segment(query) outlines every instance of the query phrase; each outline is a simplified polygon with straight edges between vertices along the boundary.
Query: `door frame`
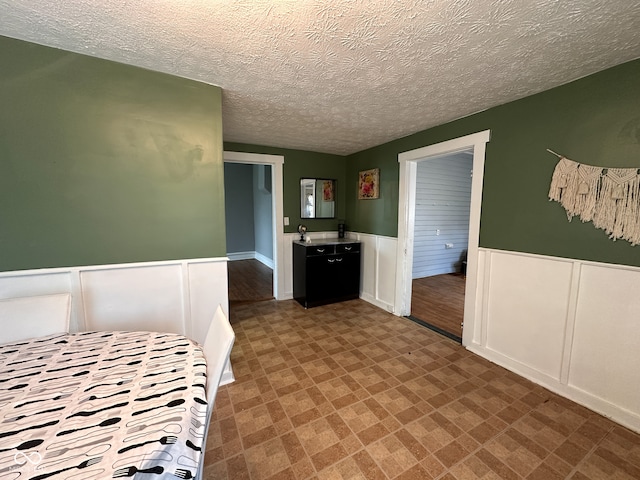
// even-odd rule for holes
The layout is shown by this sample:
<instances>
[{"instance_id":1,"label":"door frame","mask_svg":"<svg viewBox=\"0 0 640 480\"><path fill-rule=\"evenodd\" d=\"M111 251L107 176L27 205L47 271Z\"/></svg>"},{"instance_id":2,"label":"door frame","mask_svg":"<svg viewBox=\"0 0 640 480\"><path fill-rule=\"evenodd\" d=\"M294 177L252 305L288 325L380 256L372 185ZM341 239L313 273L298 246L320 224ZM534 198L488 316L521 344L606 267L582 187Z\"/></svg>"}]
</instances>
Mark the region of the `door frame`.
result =
<instances>
[{"instance_id":1,"label":"door frame","mask_svg":"<svg viewBox=\"0 0 640 480\"><path fill-rule=\"evenodd\" d=\"M283 172L284 156L278 155L262 154L228 151L223 151L223 161L226 163L238 163L243 164L266 165L272 166L272 206L274 271L273 274L273 294L276 300L280 300L284 299L284 288L285 284L284 277L284 225L283 202Z\"/></svg>"},{"instance_id":2,"label":"door frame","mask_svg":"<svg viewBox=\"0 0 640 480\"><path fill-rule=\"evenodd\" d=\"M398 154L399 170L399 182L398 239L397 245L396 284L394 314L404 316L410 315L411 309L411 296L416 195L417 164L432 157L473 149L473 170L469 224L469 235L462 339L464 347L472 342L477 307L476 309L478 278L478 258L480 223L486 144L490 139L490 129L447 141L404 152Z\"/></svg>"}]
</instances>

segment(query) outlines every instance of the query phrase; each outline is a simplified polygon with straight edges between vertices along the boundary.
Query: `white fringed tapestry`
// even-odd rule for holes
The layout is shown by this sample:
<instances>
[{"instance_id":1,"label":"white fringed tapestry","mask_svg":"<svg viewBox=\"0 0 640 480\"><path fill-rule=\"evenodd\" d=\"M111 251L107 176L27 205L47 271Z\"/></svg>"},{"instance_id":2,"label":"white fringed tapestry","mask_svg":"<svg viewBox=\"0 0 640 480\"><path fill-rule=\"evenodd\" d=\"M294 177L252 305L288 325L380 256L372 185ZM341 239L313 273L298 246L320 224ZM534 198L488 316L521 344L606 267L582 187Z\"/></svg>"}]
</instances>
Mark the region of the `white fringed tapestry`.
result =
<instances>
[{"instance_id":1,"label":"white fringed tapestry","mask_svg":"<svg viewBox=\"0 0 640 480\"><path fill-rule=\"evenodd\" d=\"M620 238L628 241L633 245L640 245L640 174L638 168L605 168L581 164L549 151L560 157L553 174L548 198L558 202L565 208L569 222L576 215L584 222L592 221L595 226L603 230L614 240Z\"/></svg>"}]
</instances>

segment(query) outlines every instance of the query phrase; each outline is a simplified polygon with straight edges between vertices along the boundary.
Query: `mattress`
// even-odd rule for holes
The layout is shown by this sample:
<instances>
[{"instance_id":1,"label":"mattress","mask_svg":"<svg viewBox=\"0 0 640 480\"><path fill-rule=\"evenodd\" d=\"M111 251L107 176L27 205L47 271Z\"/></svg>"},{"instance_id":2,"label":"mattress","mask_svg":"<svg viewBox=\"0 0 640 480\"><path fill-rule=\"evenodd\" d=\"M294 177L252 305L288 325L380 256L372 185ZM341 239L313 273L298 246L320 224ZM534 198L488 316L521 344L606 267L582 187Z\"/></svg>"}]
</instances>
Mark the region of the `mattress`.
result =
<instances>
[{"instance_id":1,"label":"mattress","mask_svg":"<svg viewBox=\"0 0 640 480\"><path fill-rule=\"evenodd\" d=\"M205 395L206 363L201 347L186 337L175 334L144 332L85 332L49 336L0 346L0 479L41 480L46 478L84 480L114 478L194 478L203 448L207 406Z\"/></svg>"}]
</instances>

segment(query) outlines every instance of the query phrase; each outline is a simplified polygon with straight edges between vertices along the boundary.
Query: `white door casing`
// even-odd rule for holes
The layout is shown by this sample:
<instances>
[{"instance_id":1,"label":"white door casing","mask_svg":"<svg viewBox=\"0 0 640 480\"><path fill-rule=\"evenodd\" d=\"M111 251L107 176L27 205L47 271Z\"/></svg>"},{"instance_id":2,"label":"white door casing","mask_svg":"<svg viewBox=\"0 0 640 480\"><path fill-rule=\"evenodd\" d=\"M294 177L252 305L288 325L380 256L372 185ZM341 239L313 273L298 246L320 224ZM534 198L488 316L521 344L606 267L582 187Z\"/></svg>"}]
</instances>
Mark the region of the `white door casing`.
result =
<instances>
[{"instance_id":1,"label":"white door casing","mask_svg":"<svg viewBox=\"0 0 640 480\"><path fill-rule=\"evenodd\" d=\"M411 295L416 189L417 166L418 162L426 160L430 157L439 156L473 149L473 171L469 225L469 235L463 328L462 344L466 346L472 341L477 309L476 301L478 296L478 254L480 221L485 155L486 144L490 138L490 129L462 137L398 154L399 169L399 199L396 285L394 314L404 316L411 313Z\"/></svg>"}]
</instances>

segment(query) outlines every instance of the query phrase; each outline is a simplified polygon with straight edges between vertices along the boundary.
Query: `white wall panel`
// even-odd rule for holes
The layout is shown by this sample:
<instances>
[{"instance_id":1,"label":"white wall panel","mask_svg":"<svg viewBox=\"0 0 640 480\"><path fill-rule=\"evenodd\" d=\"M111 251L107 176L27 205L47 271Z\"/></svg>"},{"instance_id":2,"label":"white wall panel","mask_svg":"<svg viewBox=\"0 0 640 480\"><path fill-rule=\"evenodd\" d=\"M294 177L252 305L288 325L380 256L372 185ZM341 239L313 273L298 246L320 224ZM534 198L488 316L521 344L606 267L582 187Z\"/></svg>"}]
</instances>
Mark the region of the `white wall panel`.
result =
<instances>
[{"instance_id":1,"label":"white wall panel","mask_svg":"<svg viewBox=\"0 0 640 480\"><path fill-rule=\"evenodd\" d=\"M537 259L515 255L492 255L489 296L488 301L487 347L559 381L560 375L572 264L568 262Z\"/></svg>"},{"instance_id":2,"label":"white wall panel","mask_svg":"<svg viewBox=\"0 0 640 480\"><path fill-rule=\"evenodd\" d=\"M366 235L358 234L358 240L362 242L361 253L361 297L367 299L376 299L377 260L377 254L376 237L372 235Z\"/></svg>"},{"instance_id":3,"label":"white wall panel","mask_svg":"<svg viewBox=\"0 0 640 480\"><path fill-rule=\"evenodd\" d=\"M227 258L213 259L195 259L102 266L88 266L8 272L0 272L0 299L36 296L65 293L71 295L71 312L70 331L101 330L147 330L180 333L201 343L217 306L222 305L224 313L228 315L228 297ZM230 364L226 364L221 383L225 384L234 380Z\"/></svg>"},{"instance_id":4,"label":"white wall panel","mask_svg":"<svg viewBox=\"0 0 640 480\"><path fill-rule=\"evenodd\" d=\"M395 284L397 239L393 237L387 237L361 233L350 232L347 237L362 242L361 259L361 287L360 298L388 311L393 311L395 298Z\"/></svg>"},{"instance_id":5,"label":"white wall panel","mask_svg":"<svg viewBox=\"0 0 640 480\"><path fill-rule=\"evenodd\" d=\"M189 306L189 319L187 331L188 336L202 343L206 335L209 324L213 318L218 305L222 305L222 309L228 319L229 314L227 293L228 283L227 266L226 262L199 262L186 265L188 280L185 285L188 289L188 294Z\"/></svg>"},{"instance_id":6,"label":"white wall panel","mask_svg":"<svg viewBox=\"0 0 640 480\"><path fill-rule=\"evenodd\" d=\"M284 241L283 249L284 259L284 296L282 299L293 299L293 251L292 242L300 238L300 234L294 233L296 234L284 234Z\"/></svg>"},{"instance_id":7,"label":"white wall panel","mask_svg":"<svg viewBox=\"0 0 640 480\"><path fill-rule=\"evenodd\" d=\"M636 431L640 432L640 337L640 268L612 265L514 252L479 249L477 316L473 324L472 341L468 346L470 350L523 376L606 416Z\"/></svg>"},{"instance_id":8,"label":"white wall panel","mask_svg":"<svg viewBox=\"0 0 640 480\"><path fill-rule=\"evenodd\" d=\"M397 238L377 236L377 242L376 299L388 306L389 311L393 310L396 280L395 276L396 270L396 262Z\"/></svg>"},{"instance_id":9,"label":"white wall panel","mask_svg":"<svg viewBox=\"0 0 640 480\"><path fill-rule=\"evenodd\" d=\"M570 385L628 410L638 412L640 403L640 271L617 269L589 265L583 267L580 283L569 380Z\"/></svg>"},{"instance_id":10,"label":"white wall panel","mask_svg":"<svg viewBox=\"0 0 640 480\"><path fill-rule=\"evenodd\" d=\"M204 345L205 337L218 305L221 305L224 313L228 319L229 314L228 301L228 286L227 263L223 261L213 262L206 261L202 262L183 263L182 267L184 278L183 287L186 291L184 298L188 301L185 310L187 328L186 335ZM230 360L224 367L220 385L224 385L234 381Z\"/></svg>"},{"instance_id":11,"label":"white wall panel","mask_svg":"<svg viewBox=\"0 0 640 480\"><path fill-rule=\"evenodd\" d=\"M81 272L82 293L85 313L85 322L87 330L145 330L176 333L185 333L181 264L174 265L155 265L146 267L103 269Z\"/></svg>"},{"instance_id":12,"label":"white wall panel","mask_svg":"<svg viewBox=\"0 0 640 480\"><path fill-rule=\"evenodd\" d=\"M196 323L204 321L207 325L218 304L222 304L224 312L228 314L228 288L226 258L218 259L201 259L102 266L91 266L6 272L0 273L0 299L58 294L62 293L71 294L72 304L70 331L81 331L93 328L112 330L118 328L128 329L141 328L160 330L163 326L168 330L189 336L201 333ZM135 317L141 318L124 326L123 319Z\"/></svg>"}]
</instances>

